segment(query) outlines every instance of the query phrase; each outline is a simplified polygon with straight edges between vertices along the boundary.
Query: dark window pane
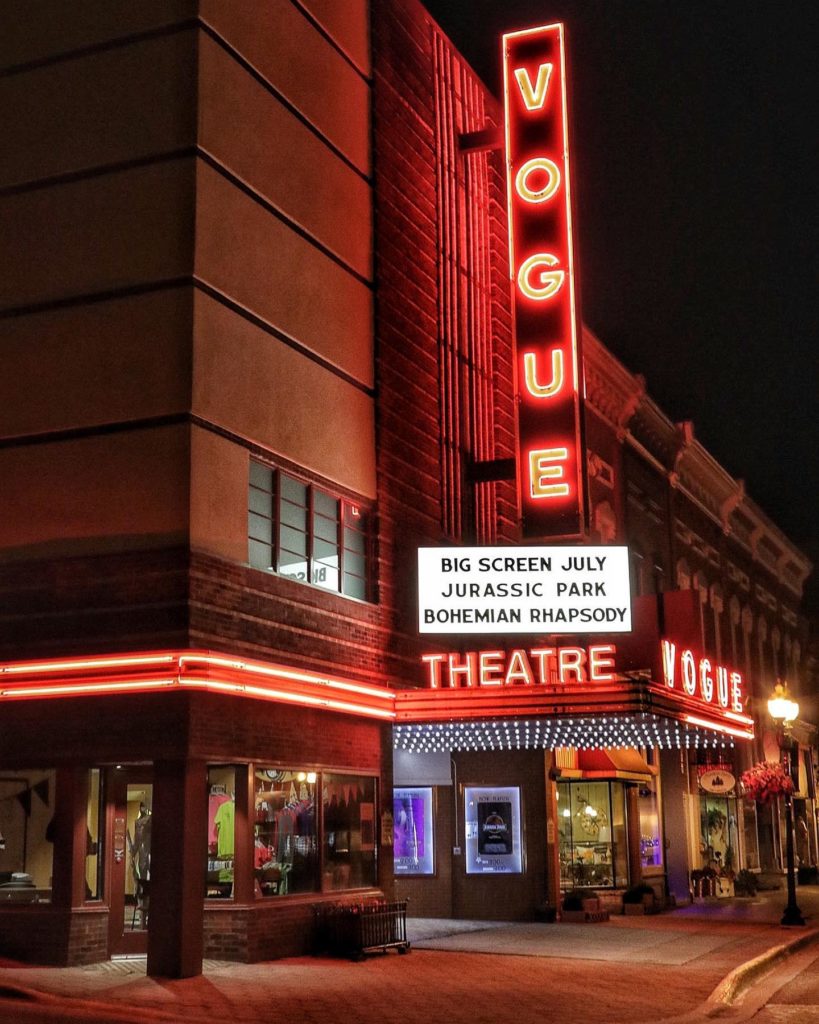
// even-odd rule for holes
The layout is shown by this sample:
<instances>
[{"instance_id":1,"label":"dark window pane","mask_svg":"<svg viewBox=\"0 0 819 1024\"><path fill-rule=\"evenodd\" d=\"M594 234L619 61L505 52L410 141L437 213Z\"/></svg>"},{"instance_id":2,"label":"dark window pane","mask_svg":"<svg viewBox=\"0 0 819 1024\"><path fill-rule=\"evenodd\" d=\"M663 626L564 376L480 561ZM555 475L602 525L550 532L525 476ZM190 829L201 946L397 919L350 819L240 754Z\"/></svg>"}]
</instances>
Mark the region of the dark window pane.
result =
<instances>
[{"instance_id":1,"label":"dark window pane","mask_svg":"<svg viewBox=\"0 0 819 1024\"><path fill-rule=\"evenodd\" d=\"M251 566L262 569L270 569L272 566L272 551L271 546L251 539L249 542L249 561Z\"/></svg>"},{"instance_id":2,"label":"dark window pane","mask_svg":"<svg viewBox=\"0 0 819 1024\"><path fill-rule=\"evenodd\" d=\"M307 489L306 485L294 479L283 474L279 474L280 492L281 497L290 501L296 504L306 506L307 502Z\"/></svg>"},{"instance_id":3,"label":"dark window pane","mask_svg":"<svg viewBox=\"0 0 819 1024\"><path fill-rule=\"evenodd\" d=\"M313 515L313 532L315 536L331 542L337 545L338 539L338 526L336 521L327 519L321 516Z\"/></svg>"},{"instance_id":4,"label":"dark window pane","mask_svg":"<svg viewBox=\"0 0 819 1024\"><path fill-rule=\"evenodd\" d=\"M313 561L312 566L312 572L310 576L310 582L317 587L324 587L325 590L333 590L338 591L339 587L339 571L338 562L334 561L329 561L323 562Z\"/></svg>"},{"instance_id":5,"label":"dark window pane","mask_svg":"<svg viewBox=\"0 0 819 1024\"><path fill-rule=\"evenodd\" d=\"M331 559L322 561L313 560L312 567L311 582L328 590L338 591L339 587L339 576L337 559Z\"/></svg>"},{"instance_id":6,"label":"dark window pane","mask_svg":"<svg viewBox=\"0 0 819 1024\"><path fill-rule=\"evenodd\" d=\"M344 547L348 550L364 554L365 550L365 539L363 534L346 526L344 530Z\"/></svg>"},{"instance_id":7,"label":"dark window pane","mask_svg":"<svg viewBox=\"0 0 819 1024\"><path fill-rule=\"evenodd\" d=\"M346 571L359 576L364 577L366 574L365 570L366 564L365 558L361 555L349 552L346 552L344 562Z\"/></svg>"},{"instance_id":8,"label":"dark window pane","mask_svg":"<svg viewBox=\"0 0 819 1024\"><path fill-rule=\"evenodd\" d=\"M306 556L282 550L279 554L278 561L278 572L283 575L305 582L307 581L307 565Z\"/></svg>"},{"instance_id":9,"label":"dark window pane","mask_svg":"<svg viewBox=\"0 0 819 1024\"><path fill-rule=\"evenodd\" d=\"M281 548L288 551L299 554L305 558L307 554L307 539L305 534L282 524L279 530L279 540Z\"/></svg>"},{"instance_id":10,"label":"dark window pane","mask_svg":"<svg viewBox=\"0 0 819 1024\"><path fill-rule=\"evenodd\" d=\"M248 533L250 537L256 540L264 542L269 545L272 543L272 525L271 520L250 512L248 516Z\"/></svg>"},{"instance_id":11,"label":"dark window pane","mask_svg":"<svg viewBox=\"0 0 819 1024\"><path fill-rule=\"evenodd\" d=\"M269 468L255 461L251 460L250 465L250 484L268 492L272 492L272 470Z\"/></svg>"},{"instance_id":12,"label":"dark window pane","mask_svg":"<svg viewBox=\"0 0 819 1024\"><path fill-rule=\"evenodd\" d=\"M366 600L366 583L364 579L345 572L343 591L345 595L362 600Z\"/></svg>"},{"instance_id":13,"label":"dark window pane","mask_svg":"<svg viewBox=\"0 0 819 1024\"><path fill-rule=\"evenodd\" d=\"M325 561L332 560L337 566L338 562L338 546L319 539L315 539L313 547L313 554L315 558Z\"/></svg>"},{"instance_id":14,"label":"dark window pane","mask_svg":"<svg viewBox=\"0 0 819 1024\"><path fill-rule=\"evenodd\" d=\"M280 519L282 523L302 532L306 532L307 517L306 510L303 506L299 506L283 500L280 504Z\"/></svg>"},{"instance_id":15,"label":"dark window pane","mask_svg":"<svg viewBox=\"0 0 819 1024\"><path fill-rule=\"evenodd\" d=\"M313 488L313 499L314 511L333 519L337 520L339 513L339 500L332 497L319 489Z\"/></svg>"},{"instance_id":16,"label":"dark window pane","mask_svg":"<svg viewBox=\"0 0 819 1024\"><path fill-rule=\"evenodd\" d=\"M270 493L251 486L249 493L249 506L251 511L271 517L272 512L272 499Z\"/></svg>"}]
</instances>

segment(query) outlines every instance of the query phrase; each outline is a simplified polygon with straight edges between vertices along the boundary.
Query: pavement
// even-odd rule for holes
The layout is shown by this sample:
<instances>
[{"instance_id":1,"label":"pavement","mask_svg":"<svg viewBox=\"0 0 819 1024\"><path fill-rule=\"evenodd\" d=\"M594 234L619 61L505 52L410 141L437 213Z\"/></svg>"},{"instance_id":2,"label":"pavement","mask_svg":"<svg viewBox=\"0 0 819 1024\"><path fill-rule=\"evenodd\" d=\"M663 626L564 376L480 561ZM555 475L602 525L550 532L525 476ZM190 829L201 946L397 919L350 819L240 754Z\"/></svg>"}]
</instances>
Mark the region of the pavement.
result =
<instances>
[{"instance_id":1,"label":"pavement","mask_svg":"<svg viewBox=\"0 0 819 1024\"><path fill-rule=\"evenodd\" d=\"M526 1024L559 1018L604 1024L668 1021L687 1024L701 1019L754 1020L754 1024L819 1024L819 887L800 887L797 898L808 922L806 928L785 928L779 924L785 893L767 893L754 900L726 900L644 917L613 917L609 922L590 924L515 923L412 919L407 924L413 947L409 957L390 953L369 957L359 964L322 957L304 957L249 965L207 961L201 977L174 981L147 978L144 959L117 960L87 967L46 969L0 960L0 1024L64 1021L107 1024L225 1021L237 1024L360 1022L364 1024L405 1024L410 1018L453 1024L496 1024L500 1020Z\"/></svg>"}]
</instances>

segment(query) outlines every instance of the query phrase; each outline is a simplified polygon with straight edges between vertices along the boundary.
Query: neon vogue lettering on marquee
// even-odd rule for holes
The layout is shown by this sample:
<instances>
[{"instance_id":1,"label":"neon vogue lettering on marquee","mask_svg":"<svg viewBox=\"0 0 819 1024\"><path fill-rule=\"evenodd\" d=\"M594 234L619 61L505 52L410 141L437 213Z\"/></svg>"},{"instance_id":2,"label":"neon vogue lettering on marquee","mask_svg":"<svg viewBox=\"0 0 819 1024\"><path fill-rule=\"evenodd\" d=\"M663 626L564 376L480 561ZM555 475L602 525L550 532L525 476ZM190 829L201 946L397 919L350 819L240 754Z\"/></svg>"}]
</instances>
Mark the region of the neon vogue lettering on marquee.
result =
<instances>
[{"instance_id":1,"label":"neon vogue lettering on marquee","mask_svg":"<svg viewBox=\"0 0 819 1024\"><path fill-rule=\"evenodd\" d=\"M663 678L668 689L681 689L688 697L698 697L704 702L741 714L744 710L742 687L743 682L741 673L713 663L706 657L697 659L691 650L679 648L677 644L669 640L661 640Z\"/></svg>"}]
</instances>

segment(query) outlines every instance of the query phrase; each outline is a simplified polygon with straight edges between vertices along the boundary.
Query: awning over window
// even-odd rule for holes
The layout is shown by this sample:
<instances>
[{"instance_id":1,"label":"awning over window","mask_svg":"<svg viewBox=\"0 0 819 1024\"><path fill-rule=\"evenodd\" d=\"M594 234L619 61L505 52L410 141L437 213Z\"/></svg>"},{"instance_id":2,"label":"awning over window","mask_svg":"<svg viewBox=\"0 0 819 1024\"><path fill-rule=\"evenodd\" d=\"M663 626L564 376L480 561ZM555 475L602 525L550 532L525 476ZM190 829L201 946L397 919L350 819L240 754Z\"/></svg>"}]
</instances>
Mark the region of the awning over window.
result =
<instances>
[{"instance_id":1,"label":"awning over window","mask_svg":"<svg viewBox=\"0 0 819 1024\"><path fill-rule=\"evenodd\" d=\"M602 749L571 750L573 763L569 765L564 757L557 757L556 777L563 779L619 779L629 781L648 781L658 773L658 769L648 764L639 750L630 748L606 748Z\"/></svg>"}]
</instances>

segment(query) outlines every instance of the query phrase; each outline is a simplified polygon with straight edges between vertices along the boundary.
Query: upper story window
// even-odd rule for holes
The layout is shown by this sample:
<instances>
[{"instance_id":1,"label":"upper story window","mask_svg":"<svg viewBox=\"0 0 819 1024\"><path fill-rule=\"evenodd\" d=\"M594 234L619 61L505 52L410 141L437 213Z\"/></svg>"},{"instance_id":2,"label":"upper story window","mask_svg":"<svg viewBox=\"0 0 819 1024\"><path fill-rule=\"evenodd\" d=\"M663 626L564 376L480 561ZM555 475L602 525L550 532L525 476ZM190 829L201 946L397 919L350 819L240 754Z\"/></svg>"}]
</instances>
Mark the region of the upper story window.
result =
<instances>
[{"instance_id":1,"label":"upper story window","mask_svg":"<svg viewBox=\"0 0 819 1024\"><path fill-rule=\"evenodd\" d=\"M250 460L248 528L248 557L251 566L269 571L363 600L368 599L368 516L360 506L283 472Z\"/></svg>"}]
</instances>

